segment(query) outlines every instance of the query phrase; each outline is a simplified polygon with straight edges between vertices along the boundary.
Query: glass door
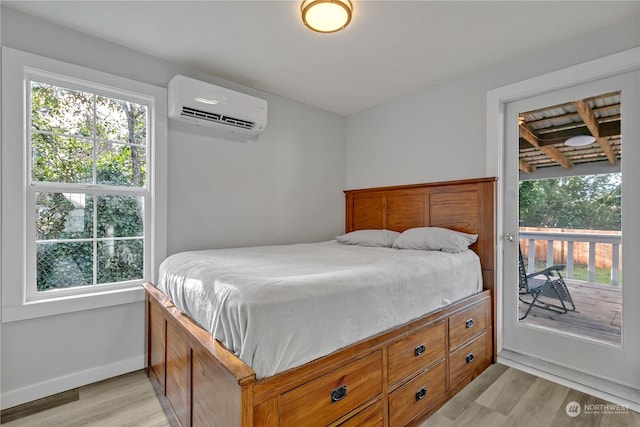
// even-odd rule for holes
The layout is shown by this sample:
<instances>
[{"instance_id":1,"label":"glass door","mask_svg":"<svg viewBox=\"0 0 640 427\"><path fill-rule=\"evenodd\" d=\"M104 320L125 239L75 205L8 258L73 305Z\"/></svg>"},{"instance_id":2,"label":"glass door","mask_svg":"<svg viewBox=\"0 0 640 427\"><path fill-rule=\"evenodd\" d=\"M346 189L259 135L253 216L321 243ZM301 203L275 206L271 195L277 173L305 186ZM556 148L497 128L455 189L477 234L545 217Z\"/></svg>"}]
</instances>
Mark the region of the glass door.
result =
<instances>
[{"instance_id":1,"label":"glass door","mask_svg":"<svg viewBox=\"0 0 640 427\"><path fill-rule=\"evenodd\" d=\"M637 189L640 157L638 123L639 73L632 72L511 102L506 105L505 120L503 229L505 233L503 256L503 349L514 353L590 375L633 390L640 389L639 315L640 283L637 259L640 254L637 239L624 239L624 235L639 236L640 193ZM580 135L591 138L582 141L583 145L569 138ZM552 275L533 274L541 271Z\"/></svg>"}]
</instances>

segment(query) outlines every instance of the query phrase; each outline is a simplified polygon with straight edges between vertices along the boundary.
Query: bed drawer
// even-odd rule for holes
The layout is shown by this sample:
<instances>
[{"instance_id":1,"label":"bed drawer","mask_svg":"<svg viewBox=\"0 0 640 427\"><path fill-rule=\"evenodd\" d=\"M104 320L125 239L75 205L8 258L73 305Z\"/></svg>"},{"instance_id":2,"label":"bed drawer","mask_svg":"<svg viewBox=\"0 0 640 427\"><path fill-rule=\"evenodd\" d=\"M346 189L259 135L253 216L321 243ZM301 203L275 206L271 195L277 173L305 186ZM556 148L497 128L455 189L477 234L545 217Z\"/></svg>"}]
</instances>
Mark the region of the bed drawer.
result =
<instances>
[{"instance_id":1,"label":"bed drawer","mask_svg":"<svg viewBox=\"0 0 640 427\"><path fill-rule=\"evenodd\" d=\"M486 309L487 303L483 302L472 306L457 314L450 317L449 322L449 350L453 350L466 342L472 338L481 334L486 328Z\"/></svg>"},{"instance_id":2,"label":"bed drawer","mask_svg":"<svg viewBox=\"0 0 640 427\"><path fill-rule=\"evenodd\" d=\"M443 361L407 383L389 395L389 403L390 427L403 426L429 407L446 392L446 377L445 362Z\"/></svg>"},{"instance_id":3,"label":"bed drawer","mask_svg":"<svg viewBox=\"0 0 640 427\"><path fill-rule=\"evenodd\" d=\"M405 338L395 342L388 347L388 365L389 385L393 385L413 373L415 373L441 358L445 357L446 327L445 321L441 321L433 325L430 325L412 334Z\"/></svg>"},{"instance_id":4,"label":"bed drawer","mask_svg":"<svg viewBox=\"0 0 640 427\"><path fill-rule=\"evenodd\" d=\"M384 423L383 407L382 402L379 400L342 423L338 424L339 427L382 427Z\"/></svg>"},{"instance_id":5,"label":"bed drawer","mask_svg":"<svg viewBox=\"0 0 640 427\"><path fill-rule=\"evenodd\" d=\"M294 389L281 396L281 426L322 425L326 425L382 393L382 361L380 349L371 354Z\"/></svg>"},{"instance_id":6,"label":"bed drawer","mask_svg":"<svg viewBox=\"0 0 640 427\"><path fill-rule=\"evenodd\" d=\"M487 339L486 333L451 354L449 358L450 368L450 385L451 389L467 376L472 374L479 366L486 365L487 359Z\"/></svg>"}]
</instances>

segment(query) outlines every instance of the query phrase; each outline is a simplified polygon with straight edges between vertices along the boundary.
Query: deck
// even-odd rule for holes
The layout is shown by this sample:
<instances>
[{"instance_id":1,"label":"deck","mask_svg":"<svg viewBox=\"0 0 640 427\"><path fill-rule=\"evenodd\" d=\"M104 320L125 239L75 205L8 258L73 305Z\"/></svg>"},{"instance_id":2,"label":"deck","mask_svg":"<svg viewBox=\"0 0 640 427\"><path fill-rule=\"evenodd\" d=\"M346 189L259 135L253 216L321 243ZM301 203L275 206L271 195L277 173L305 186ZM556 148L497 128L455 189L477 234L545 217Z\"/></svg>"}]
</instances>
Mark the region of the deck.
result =
<instances>
[{"instance_id":1,"label":"deck","mask_svg":"<svg viewBox=\"0 0 640 427\"><path fill-rule=\"evenodd\" d=\"M563 314L556 313L536 307L533 308L523 323L542 326L557 329L617 345L621 345L622 292L620 287L565 279L576 307L576 311ZM526 304L520 302L520 316L524 315L527 308ZM539 300L547 300L542 296Z\"/></svg>"}]
</instances>

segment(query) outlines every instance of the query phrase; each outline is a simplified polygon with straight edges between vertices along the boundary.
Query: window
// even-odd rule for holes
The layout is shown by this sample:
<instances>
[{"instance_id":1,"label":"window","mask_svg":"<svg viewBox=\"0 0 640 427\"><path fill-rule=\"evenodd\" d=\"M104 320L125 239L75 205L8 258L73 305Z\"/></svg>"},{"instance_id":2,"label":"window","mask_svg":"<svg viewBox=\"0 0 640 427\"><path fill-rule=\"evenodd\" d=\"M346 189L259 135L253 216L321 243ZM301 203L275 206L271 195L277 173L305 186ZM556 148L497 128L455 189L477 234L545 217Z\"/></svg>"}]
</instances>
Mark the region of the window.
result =
<instances>
[{"instance_id":1,"label":"window","mask_svg":"<svg viewBox=\"0 0 640 427\"><path fill-rule=\"evenodd\" d=\"M145 268L148 264L145 247L145 212L149 197L146 174L148 167L148 105L137 99L68 82L58 82L41 75L29 75L30 106L28 105L29 152L27 211L35 214L31 226L35 235L27 244L27 254L35 264L30 273L35 274L28 292L28 300L61 293L57 291L104 285L138 283L146 277Z\"/></svg>"},{"instance_id":2,"label":"window","mask_svg":"<svg viewBox=\"0 0 640 427\"><path fill-rule=\"evenodd\" d=\"M166 89L137 81L4 47L2 51L2 211L1 250L2 322L7 322L142 301L145 296L140 283L154 281L159 264L166 257L167 129Z\"/></svg>"}]
</instances>

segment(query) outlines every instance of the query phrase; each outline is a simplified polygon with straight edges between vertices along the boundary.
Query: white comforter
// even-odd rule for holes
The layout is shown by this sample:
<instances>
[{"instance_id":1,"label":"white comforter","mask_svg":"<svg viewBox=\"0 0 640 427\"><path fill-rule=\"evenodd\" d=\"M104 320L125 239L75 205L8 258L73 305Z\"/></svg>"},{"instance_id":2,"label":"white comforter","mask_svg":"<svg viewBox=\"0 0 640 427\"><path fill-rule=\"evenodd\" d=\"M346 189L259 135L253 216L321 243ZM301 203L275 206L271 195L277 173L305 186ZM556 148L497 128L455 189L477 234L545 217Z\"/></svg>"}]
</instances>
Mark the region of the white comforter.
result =
<instances>
[{"instance_id":1,"label":"white comforter","mask_svg":"<svg viewBox=\"0 0 640 427\"><path fill-rule=\"evenodd\" d=\"M254 370L258 378L264 378L300 365L358 341L404 323L482 290L482 278L478 256L471 251L455 254L448 253L353 246L330 241L321 243L183 252L167 258L161 265L158 288L172 300L178 309L192 318Z\"/></svg>"}]
</instances>

